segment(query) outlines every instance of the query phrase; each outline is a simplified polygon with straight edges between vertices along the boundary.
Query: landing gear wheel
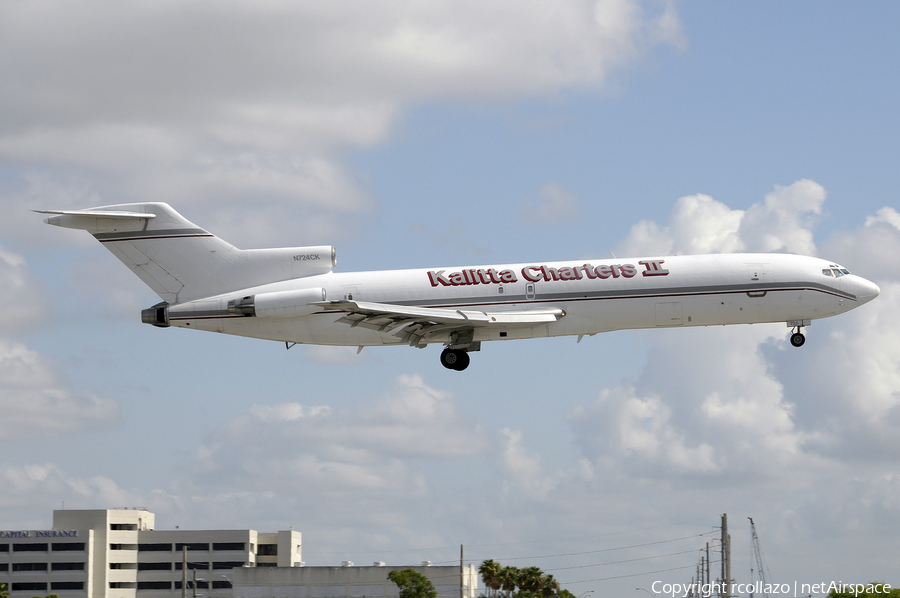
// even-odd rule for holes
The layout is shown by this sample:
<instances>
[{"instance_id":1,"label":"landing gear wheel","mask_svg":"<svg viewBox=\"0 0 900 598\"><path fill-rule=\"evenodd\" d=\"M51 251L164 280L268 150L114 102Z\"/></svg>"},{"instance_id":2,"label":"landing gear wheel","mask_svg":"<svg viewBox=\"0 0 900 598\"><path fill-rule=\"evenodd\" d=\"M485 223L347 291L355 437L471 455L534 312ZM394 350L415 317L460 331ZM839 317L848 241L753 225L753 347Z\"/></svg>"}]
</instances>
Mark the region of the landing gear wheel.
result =
<instances>
[{"instance_id":1,"label":"landing gear wheel","mask_svg":"<svg viewBox=\"0 0 900 598\"><path fill-rule=\"evenodd\" d=\"M801 347L805 342L805 337L801 332L796 332L791 335L790 340L791 344L795 347Z\"/></svg>"},{"instance_id":2,"label":"landing gear wheel","mask_svg":"<svg viewBox=\"0 0 900 598\"><path fill-rule=\"evenodd\" d=\"M465 370L471 361L466 351L446 349L441 353L440 359L441 363L445 368L460 371Z\"/></svg>"}]
</instances>

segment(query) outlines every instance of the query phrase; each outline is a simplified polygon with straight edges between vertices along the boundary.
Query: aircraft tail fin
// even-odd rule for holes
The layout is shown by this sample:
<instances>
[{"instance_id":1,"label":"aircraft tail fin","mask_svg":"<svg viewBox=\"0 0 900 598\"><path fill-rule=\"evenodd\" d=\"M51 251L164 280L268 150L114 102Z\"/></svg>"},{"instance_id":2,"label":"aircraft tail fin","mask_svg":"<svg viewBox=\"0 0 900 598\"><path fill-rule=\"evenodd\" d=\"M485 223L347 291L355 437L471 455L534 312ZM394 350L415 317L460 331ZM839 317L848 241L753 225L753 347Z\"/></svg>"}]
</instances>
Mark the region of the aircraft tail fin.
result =
<instances>
[{"instance_id":1,"label":"aircraft tail fin","mask_svg":"<svg viewBox=\"0 0 900 598\"><path fill-rule=\"evenodd\" d=\"M166 302L175 304L269 283L329 272L336 263L334 246L326 246L241 250L190 222L167 204L155 202L113 205L72 211L62 210L35 210L50 215L44 222L57 226L87 230Z\"/></svg>"}]
</instances>

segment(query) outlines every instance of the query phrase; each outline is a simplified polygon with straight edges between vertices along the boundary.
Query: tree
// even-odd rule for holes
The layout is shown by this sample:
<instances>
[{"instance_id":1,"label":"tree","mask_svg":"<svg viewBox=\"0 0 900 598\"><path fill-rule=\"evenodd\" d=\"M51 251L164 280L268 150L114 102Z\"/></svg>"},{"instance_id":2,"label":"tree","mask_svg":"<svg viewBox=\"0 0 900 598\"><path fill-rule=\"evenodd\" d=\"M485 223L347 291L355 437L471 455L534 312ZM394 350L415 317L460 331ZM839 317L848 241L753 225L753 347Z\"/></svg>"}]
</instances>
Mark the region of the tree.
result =
<instances>
[{"instance_id":1,"label":"tree","mask_svg":"<svg viewBox=\"0 0 900 598\"><path fill-rule=\"evenodd\" d=\"M557 594L561 595L560 592L560 583L554 579L553 575L548 574L542 577L541 593L544 598L549 598Z\"/></svg>"},{"instance_id":2,"label":"tree","mask_svg":"<svg viewBox=\"0 0 900 598\"><path fill-rule=\"evenodd\" d=\"M501 589L507 593L507 598L510 598L516 590L519 578L519 569L512 566L502 567L498 577L498 580L501 585Z\"/></svg>"},{"instance_id":3,"label":"tree","mask_svg":"<svg viewBox=\"0 0 900 598\"><path fill-rule=\"evenodd\" d=\"M0 598L9 598L9 593L7 585L4 583L0 583Z\"/></svg>"},{"instance_id":4,"label":"tree","mask_svg":"<svg viewBox=\"0 0 900 598\"><path fill-rule=\"evenodd\" d=\"M517 585L520 591L519 593L520 597L524 593L529 596L533 596L538 594L542 594L544 574L541 569L535 566L532 566L519 570L518 574Z\"/></svg>"},{"instance_id":5,"label":"tree","mask_svg":"<svg viewBox=\"0 0 900 598\"><path fill-rule=\"evenodd\" d=\"M399 598L436 598L437 593L431 581L425 576L409 568L401 571L393 570L388 575L388 579L397 585L400 591Z\"/></svg>"},{"instance_id":6,"label":"tree","mask_svg":"<svg viewBox=\"0 0 900 598\"><path fill-rule=\"evenodd\" d=\"M559 582L551 574L546 574L539 568L535 566L519 569L513 566L501 567L499 563L492 560L487 560L482 562L479 570L485 585L490 591L488 595L479 598L496 598L497 590L503 590L504 594L503 598L576 598L569 592L561 589Z\"/></svg>"},{"instance_id":7,"label":"tree","mask_svg":"<svg viewBox=\"0 0 900 598\"><path fill-rule=\"evenodd\" d=\"M490 589L490 595L494 596L501 587L499 577L501 570L500 564L490 559L487 560L483 561L478 570L486 588Z\"/></svg>"}]
</instances>

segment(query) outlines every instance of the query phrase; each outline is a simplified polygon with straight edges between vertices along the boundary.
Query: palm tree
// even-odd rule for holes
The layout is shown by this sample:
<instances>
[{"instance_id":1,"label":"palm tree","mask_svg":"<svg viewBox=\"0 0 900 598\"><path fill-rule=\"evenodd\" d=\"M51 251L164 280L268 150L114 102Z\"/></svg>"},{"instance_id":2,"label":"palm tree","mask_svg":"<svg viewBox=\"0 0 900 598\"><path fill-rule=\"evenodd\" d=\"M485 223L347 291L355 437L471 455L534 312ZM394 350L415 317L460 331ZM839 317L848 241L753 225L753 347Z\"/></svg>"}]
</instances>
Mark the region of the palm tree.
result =
<instances>
[{"instance_id":1,"label":"palm tree","mask_svg":"<svg viewBox=\"0 0 900 598\"><path fill-rule=\"evenodd\" d=\"M508 566L502 568L498 576L498 580L500 583L503 590L507 592L507 598L511 597L517 586L519 578L519 569L512 566Z\"/></svg>"},{"instance_id":2,"label":"palm tree","mask_svg":"<svg viewBox=\"0 0 900 598\"><path fill-rule=\"evenodd\" d=\"M532 595L540 591L542 586L542 579L544 575L540 568L535 566L531 566L519 571L518 585L520 589Z\"/></svg>"},{"instance_id":3,"label":"palm tree","mask_svg":"<svg viewBox=\"0 0 900 598\"><path fill-rule=\"evenodd\" d=\"M549 598L559 592L560 588L559 582L555 580L552 574L547 574L542 578L541 593L544 598Z\"/></svg>"},{"instance_id":4,"label":"palm tree","mask_svg":"<svg viewBox=\"0 0 900 598\"><path fill-rule=\"evenodd\" d=\"M482 578L485 585L490 591L490 595L494 596L501 587L499 576L501 572L501 568L499 564L491 559L487 559L481 564L478 571Z\"/></svg>"}]
</instances>

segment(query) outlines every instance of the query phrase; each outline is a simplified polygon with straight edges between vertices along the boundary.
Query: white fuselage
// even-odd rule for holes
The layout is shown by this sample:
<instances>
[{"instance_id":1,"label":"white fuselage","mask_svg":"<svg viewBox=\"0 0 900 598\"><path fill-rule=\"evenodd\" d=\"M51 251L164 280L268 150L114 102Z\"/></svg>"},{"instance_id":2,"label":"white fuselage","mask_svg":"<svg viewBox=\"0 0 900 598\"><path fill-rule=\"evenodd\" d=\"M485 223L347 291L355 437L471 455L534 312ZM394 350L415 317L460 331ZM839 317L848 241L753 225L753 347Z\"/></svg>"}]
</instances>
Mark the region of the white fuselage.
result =
<instances>
[{"instance_id":1,"label":"white fuselage","mask_svg":"<svg viewBox=\"0 0 900 598\"><path fill-rule=\"evenodd\" d=\"M293 317L247 317L225 313L221 306L244 295L323 288L328 300L347 300L427 308L497 312L542 308L562 309L565 315L557 321L533 326L510 325L475 328L473 342L570 335L586 335L622 329L784 322L794 326L808 325L808 321L844 313L876 297L879 288L864 278L842 273L840 267L818 258L781 254L719 254L713 255L630 258L543 263L321 274L254 287L212 298L206 302L218 307L210 310L170 315L170 325L251 337L299 343L360 346L399 344L405 341L394 333L336 322L346 313L324 308ZM449 343L449 333L430 337L428 343Z\"/></svg>"}]
</instances>

